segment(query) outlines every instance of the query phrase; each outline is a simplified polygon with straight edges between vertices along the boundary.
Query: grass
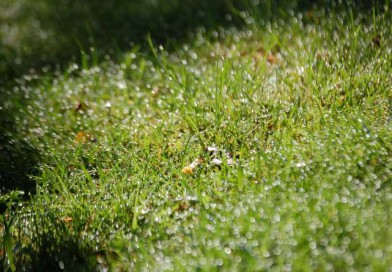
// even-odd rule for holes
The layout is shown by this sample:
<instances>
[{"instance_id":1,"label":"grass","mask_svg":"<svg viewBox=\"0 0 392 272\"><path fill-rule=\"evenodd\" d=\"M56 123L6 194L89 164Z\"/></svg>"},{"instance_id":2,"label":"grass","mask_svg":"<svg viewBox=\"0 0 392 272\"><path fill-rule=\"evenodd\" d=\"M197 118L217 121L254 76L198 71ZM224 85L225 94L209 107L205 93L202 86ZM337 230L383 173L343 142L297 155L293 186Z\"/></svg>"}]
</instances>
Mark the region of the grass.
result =
<instances>
[{"instance_id":1,"label":"grass","mask_svg":"<svg viewBox=\"0 0 392 272\"><path fill-rule=\"evenodd\" d=\"M32 148L39 157L35 171L29 172L36 184L35 192L25 201L18 190L9 190L0 197L6 209L1 218L0 257L4 271L27 270L106 271L139 270L222 271L289 270L299 271L349 270L388 271L392 263L391 197L392 163L391 20L389 2L385 0L368 11L347 7L328 9L317 7L307 10L288 11L280 17L264 19L254 9L241 15L247 23L241 27L198 28L186 39L169 43L170 50L151 39L113 58L97 61L91 56L55 72L25 74L16 79L2 107L14 117L12 130L6 131L7 150L13 150L12 136Z\"/></svg>"}]
</instances>

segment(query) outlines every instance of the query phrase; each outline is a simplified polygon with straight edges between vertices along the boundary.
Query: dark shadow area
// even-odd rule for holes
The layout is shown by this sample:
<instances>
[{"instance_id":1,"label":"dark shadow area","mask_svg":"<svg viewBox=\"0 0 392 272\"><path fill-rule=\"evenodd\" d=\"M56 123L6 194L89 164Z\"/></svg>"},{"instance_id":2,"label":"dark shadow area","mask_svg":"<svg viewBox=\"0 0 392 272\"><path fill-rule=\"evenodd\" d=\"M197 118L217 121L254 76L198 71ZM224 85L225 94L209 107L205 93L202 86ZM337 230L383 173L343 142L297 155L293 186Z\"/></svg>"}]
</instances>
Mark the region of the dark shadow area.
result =
<instances>
[{"instance_id":1,"label":"dark shadow area","mask_svg":"<svg viewBox=\"0 0 392 272\"><path fill-rule=\"evenodd\" d=\"M38 150L31 145L27 140L23 138L23 133L21 133L20 128L16 124L15 119L19 117L19 106L24 106L23 99L14 97L11 101L3 91L0 95L0 195L15 190L24 191L22 198L26 200L30 198L30 195L35 193L36 183L30 176L38 174L37 164L39 161L39 155ZM0 199L0 214L4 212L7 206L6 199Z\"/></svg>"},{"instance_id":2,"label":"dark shadow area","mask_svg":"<svg viewBox=\"0 0 392 272\"><path fill-rule=\"evenodd\" d=\"M14 265L17 271L89 271L102 271L97 269L98 267L105 268L97 262L97 256L104 258L107 252L94 250L81 241L80 234L70 231L71 224L69 224L59 221L56 215L48 214L48 218L37 218L36 225L31 227L31 231L35 233L40 233L40 235L33 235L31 243L18 249L18 253L14 257ZM6 270L8 265L4 265L5 259L2 258L5 256L0 256L0 266L6 267L5 271L11 271L11 269Z\"/></svg>"},{"instance_id":3,"label":"dark shadow area","mask_svg":"<svg viewBox=\"0 0 392 272\"><path fill-rule=\"evenodd\" d=\"M227 18L226 15L232 12L233 6L229 0L171 0L167 1L155 0L147 0L143 1L129 0L104 1L90 0L81 1L73 0L62 0L56 1L42 0L39 4L31 0L4 0L10 2L1 19L0 23L7 32L3 31L3 41L0 45L0 71L12 78L21 73L28 72L30 68L41 69L46 66L55 67L64 65L71 61L79 61L81 52L91 53L90 48L94 48L97 55L115 54L130 48L135 44L144 44L148 33L157 42L162 43L183 38L190 31L198 27L208 29L239 22L232 18ZM236 2L247 2L242 0Z\"/></svg>"},{"instance_id":4,"label":"dark shadow area","mask_svg":"<svg viewBox=\"0 0 392 272\"><path fill-rule=\"evenodd\" d=\"M43 240L39 247L40 251L36 254L34 250L26 250L26 253L30 255L32 259L30 260L33 271L80 271L97 271L98 263L97 264L95 253L85 249L80 246L80 242L76 239L71 239L66 236L61 240L61 244L57 243L55 238Z\"/></svg>"},{"instance_id":5,"label":"dark shadow area","mask_svg":"<svg viewBox=\"0 0 392 272\"><path fill-rule=\"evenodd\" d=\"M242 0L137 0L119 0L109 1L87 0L83 1L73 0L60 0L56 1L44 0L38 2L31 0L3 0L0 6L4 10L0 14L0 73L9 79L29 71L33 68L39 71L43 69L62 67L70 62L79 62L81 52L91 54L91 47L98 57L107 54L115 55L131 48L136 44L146 45L146 37L149 33L155 42L164 44L170 47L170 41L178 41L189 37L188 33L198 28L202 28L207 31L223 26L234 25L239 26L244 24L244 16L251 15L268 20L274 17L284 18L289 10L304 12L319 5L328 10L343 7L348 4L337 0L262 0L258 1ZM375 5L379 6L388 1L357 1L351 5L358 9L368 10Z\"/></svg>"}]
</instances>

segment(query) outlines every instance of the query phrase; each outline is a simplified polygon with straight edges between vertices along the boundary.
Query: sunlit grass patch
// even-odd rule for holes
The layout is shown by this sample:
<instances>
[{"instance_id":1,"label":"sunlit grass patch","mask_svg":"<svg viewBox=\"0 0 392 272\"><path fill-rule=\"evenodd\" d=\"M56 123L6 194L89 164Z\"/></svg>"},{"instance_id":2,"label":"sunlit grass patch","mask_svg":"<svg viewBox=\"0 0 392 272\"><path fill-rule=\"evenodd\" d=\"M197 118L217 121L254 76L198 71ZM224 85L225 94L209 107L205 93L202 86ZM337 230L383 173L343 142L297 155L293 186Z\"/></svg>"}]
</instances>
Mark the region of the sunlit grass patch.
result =
<instances>
[{"instance_id":1,"label":"sunlit grass patch","mask_svg":"<svg viewBox=\"0 0 392 272\"><path fill-rule=\"evenodd\" d=\"M40 174L35 176L37 191L29 203L15 201L19 208L9 204L1 224L2 240L0 251L4 269L11 269L9 243L4 236L7 216L12 218L12 258L16 267L78 270L111 269L160 270L335 270L388 269L391 257L391 232L388 222L391 206L392 149L391 140L391 45L389 11L374 14L341 12L337 14L315 9L311 15L292 13L290 19L255 22L244 28L219 28L216 32L195 31L194 38L170 51L149 39L149 55L137 46L118 61L108 58L102 63L73 64L65 71L56 75L27 75L9 92L26 96L30 101L16 122L24 139L41 153Z\"/></svg>"}]
</instances>

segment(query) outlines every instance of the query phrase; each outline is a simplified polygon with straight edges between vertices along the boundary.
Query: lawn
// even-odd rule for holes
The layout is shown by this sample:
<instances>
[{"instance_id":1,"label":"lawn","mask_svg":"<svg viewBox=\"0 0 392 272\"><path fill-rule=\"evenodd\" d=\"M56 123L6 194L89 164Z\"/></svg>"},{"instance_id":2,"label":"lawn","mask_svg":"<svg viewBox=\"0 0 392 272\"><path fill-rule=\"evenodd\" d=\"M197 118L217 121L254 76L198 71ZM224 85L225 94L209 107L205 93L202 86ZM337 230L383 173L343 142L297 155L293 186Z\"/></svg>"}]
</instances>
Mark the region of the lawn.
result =
<instances>
[{"instance_id":1,"label":"lawn","mask_svg":"<svg viewBox=\"0 0 392 272\"><path fill-rule=\"evenodd\" d=\"M209 9L207 0L200 1L199 5L189 0L188 7L180 1L150 1L153 9L131 20L125 31L115 32L108 41L98 36L100 25L94 24L107 15L105 7L86 29L76 29L72 35L53 40L62 28L52 26L43 39L34 40L23 31L35 17L24 20L4 10L0 18L13 18L17 23L14 38L0 44L1 94L0 187L0 271L167 271L392 271L392 94L392 17L390 0L355 4L321 1L316 5L307 1L256 1L219 1ZM107 27L118 28L129 13L137 16L141 7L131 1ZM35 16L52 20L44 16L52 7L43 1ZM64 9L60 21L77 16ZM30 0L20 0L20 7L32 5ZM173 20L173 9L184 15ZM126 31L135 36L121 40ZM191 7L200 12L193 19ZM77 5L72 9L87 11ZM101 33L111 35L110 28ZM44 29L45 24L32 26Z\"/></svg>"}]
</instances>

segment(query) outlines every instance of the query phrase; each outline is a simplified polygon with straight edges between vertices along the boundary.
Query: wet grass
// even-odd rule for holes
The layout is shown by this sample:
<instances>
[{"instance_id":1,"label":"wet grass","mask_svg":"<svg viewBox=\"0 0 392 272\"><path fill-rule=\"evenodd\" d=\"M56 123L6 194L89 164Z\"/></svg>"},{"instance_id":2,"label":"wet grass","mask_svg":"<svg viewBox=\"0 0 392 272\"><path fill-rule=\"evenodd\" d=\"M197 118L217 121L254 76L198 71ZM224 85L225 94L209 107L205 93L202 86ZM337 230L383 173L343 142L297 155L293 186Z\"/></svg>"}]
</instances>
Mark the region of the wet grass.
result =
<instances>
[{"instance_id":1,"label":"wet grass","mask_svg":"<svg viewBox=\"0 0 392 272\"><path fill-rule=\"evenodd\" d=\"M13 123L18 130L17 136L40 153L39 174L35 174L36 191L28 203L21 201L18 192L1 195L8 210L2 214L1 260L3 270L39 269L75 271L138 270L223 271L286 270L304 271L325 270L367 270L384 271L391 269L392 247L391 211L392 145L391 13L386 1L385 6L359 12L348 8L336 12L318 8L285 14L284 19L252 17L249 13L241 14L247 22L246 28L218 27L214 30L199 29L194 31L189 40L171 46L170 50L148 38L148 48L133 47L114 60L108 55L104 61L96 64L91 56L59 73L28 74L18 79L16 86L8 90L10 97L28 97L27 107L20 107ZM15 103L4 103L3 109L14 109Z\"/></svg>"}]
</instances>

